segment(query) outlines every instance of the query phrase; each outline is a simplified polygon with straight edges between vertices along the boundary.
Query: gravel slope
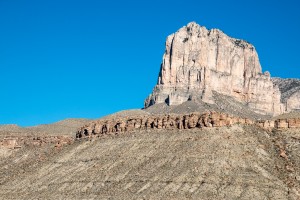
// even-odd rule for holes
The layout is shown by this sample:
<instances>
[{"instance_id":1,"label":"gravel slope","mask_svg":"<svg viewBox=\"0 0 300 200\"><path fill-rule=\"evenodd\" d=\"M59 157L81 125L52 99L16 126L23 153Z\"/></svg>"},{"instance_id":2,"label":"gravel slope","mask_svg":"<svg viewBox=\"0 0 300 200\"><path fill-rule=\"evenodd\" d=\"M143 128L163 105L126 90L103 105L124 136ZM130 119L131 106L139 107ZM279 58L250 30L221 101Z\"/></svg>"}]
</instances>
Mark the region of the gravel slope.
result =
<instances>
[{"instance_id":1,"label":"gravel slope","mask_svg":"<svg viewBox=\"0 0 300 200\"><path fill-rule=\"evenodd\" d=\"M108 136L94 140L82 140L58 150L46 147L42 150L34 148L26 148L14 151L11 156L0 160L0 199L6 199L223 199L300 199L296 194L296 190L300 191L299 184L299 157L300 151L297 147L300 143L299 130L290 136L281 132L267 132L256 127L235 125L231 127L213 128L200 130L135 132L114 136ZM279 157L283 150L288 157Z\"/></svg>"}]
</instances>

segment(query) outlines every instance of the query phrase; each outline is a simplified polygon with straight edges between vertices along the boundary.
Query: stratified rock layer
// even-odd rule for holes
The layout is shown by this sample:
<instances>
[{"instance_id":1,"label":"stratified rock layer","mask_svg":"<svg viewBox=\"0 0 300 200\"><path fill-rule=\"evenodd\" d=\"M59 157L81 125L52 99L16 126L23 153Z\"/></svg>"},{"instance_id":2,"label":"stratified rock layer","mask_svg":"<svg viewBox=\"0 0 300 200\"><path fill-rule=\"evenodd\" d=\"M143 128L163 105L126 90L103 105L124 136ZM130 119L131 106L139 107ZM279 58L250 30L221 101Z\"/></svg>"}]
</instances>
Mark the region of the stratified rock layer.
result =
<instances>
[{"instance_id":1,"label":"stratified rock layer","mask_svg":"<svg viewBox=\"0 0 300 200\"><path fill-rule=\"evenodd\" d=\"M152 94L145 100L145 108L154 104L166 102L170 105L177 105L190 100L202 100L209 103L214 103L212 92L215 91L219 93L231 96L241 102L246 102L249 107L255 111L262 114L279 114L283 112L283 106L280 102L280 92L278 88L273 85L268 72L262 73L261 66L254 46L245 41L231 38L218 29L208 30L204 27L193 22L180 29L174 34L168 36L166 43L166 48L161 67L157 84L154 89Z\"/></svg>"},{"instance_id":2,"label":"stratified rock layer","mask_svg":"<svg viewBox=\"0 0 300 200\"><path fill-rule=\"evenodd\" d=\"M208 127L219 127L231 125L236 123L245 124L251 124L255 123L250 119L237 117L222 113L214 112L208 112L204 113L178 114L153 115L124 117L112 119L105 120L101 119L97 121L90 122L90 123L80 128L75 136L78 138L103 135L104 134L115 134L123 132L136 131L146 130L161 129L166 129L170 130L179 129L190 129Z\"/></svg>"},{"instance_id":3,"label":"stratified rock layer","mask_svg":"<svg viewBox=\"0 0 300 200\"><path fill-rule=\"evenodd\" d=\"M194 112L196 113L184 114L175 114L134 116L126 117L121 117L106 119L102 119L95 121L89 123L82 127L77 131L76 138L95 137L108 134L116 134L133 131L152 130L162 129L163 130L173 130L196 129L208 127L217 127L230 126L236 124L253 125L257 125L263 128L268 129L300 128L300 118L298 114L296 117L289 118L285 118L265 120L259 120L255 121L247 118L243 118L223 113L216 112L212 112L200 113Z\"/></svg>"}]
</instances>

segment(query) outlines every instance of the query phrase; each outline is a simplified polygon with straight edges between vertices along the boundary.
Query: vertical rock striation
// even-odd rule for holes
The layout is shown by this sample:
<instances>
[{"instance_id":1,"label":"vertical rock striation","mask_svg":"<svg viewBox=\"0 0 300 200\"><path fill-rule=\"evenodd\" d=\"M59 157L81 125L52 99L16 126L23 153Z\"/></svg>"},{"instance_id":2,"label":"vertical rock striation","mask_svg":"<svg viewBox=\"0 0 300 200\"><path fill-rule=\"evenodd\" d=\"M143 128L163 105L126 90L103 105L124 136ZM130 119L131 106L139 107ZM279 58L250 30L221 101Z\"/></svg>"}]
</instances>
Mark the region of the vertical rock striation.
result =
<instances>
[{"instance_id":1,"label":"vertical rock striation","mask_svg":"<svg viewBox=\"0 0 300 200\"><path fill-rule=\"evenodd\" d=\"M269 72L262 73L261 66L254 46L243 40L235 39L228 36L218 29L213 29L209 30L191 21L187 26L183 27L176 32L167 37L166 48L163 58L157 84L154 88L152 93L145 101L145 108L152 105L165 102L170 105L177 105L189 100L200 100L210 103L214 103L213 91L226 95L232 96L237 100L246 104L255 111L262 114L279 114L283 112L283 106L280 102L280 92L277 86L273 86Z\"/></svg>"}]
</instances>

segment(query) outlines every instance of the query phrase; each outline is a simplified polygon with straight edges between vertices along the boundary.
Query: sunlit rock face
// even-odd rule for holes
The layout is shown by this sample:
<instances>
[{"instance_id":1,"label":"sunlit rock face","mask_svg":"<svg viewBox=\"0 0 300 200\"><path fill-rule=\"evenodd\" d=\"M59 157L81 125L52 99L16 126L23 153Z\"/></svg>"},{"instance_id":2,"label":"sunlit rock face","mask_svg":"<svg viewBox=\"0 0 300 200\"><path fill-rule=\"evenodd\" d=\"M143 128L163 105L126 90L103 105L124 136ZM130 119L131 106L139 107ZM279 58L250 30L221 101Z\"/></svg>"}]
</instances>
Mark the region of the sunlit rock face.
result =
<instances>
[{"instance_id":1,"label":"sunlit rock face","mask_svg":"<svg viewBox=\"0 0 300 200\"><path fill-rule=\"evenodd\" d=\"M166 48L163 58L157 84L154 88L152 93L145 101L145 108L154 104L166 102L170 105L177 105L189 100L202 100L209 103L214 103L213 95L213 91L234 97L238 101L244 102L252 109L259 113L275 115L283 112L283 104L280 103L280 90L271 82L269 72L262 73L262 69L254 46L243 40L235 39L228 36L218 29L213 29L209 30L193 22L167 37Z\"/></svg>"}]
</instances>

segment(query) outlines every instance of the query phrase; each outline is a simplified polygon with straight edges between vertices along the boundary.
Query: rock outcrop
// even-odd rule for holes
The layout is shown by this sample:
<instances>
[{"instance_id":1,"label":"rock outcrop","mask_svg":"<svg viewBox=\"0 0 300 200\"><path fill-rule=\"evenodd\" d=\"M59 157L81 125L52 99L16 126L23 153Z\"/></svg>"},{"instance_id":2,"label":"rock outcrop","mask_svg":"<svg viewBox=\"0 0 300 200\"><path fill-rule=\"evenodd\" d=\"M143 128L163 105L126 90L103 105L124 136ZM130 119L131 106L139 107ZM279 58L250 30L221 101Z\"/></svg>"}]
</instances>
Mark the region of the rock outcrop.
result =
<instances>
[{"instance_id":1,"label":"rock outcrop","mask_svg":"<svg viewBox=\"0 0 300 200\"><path fill-rule=\"evenodd\" d=\"M146 130L177 130L201 128L212 127L217 127L230 126L235 124L254 125L267 129L271 129L300 128L300 115L284 118L264 120L252 120L248 118L244 118L223 113L217 112L209 112L201 113L196 112L188 114L176 114L144 115L125 117L121 117L105 119L101 119L96 121L91 122L80 128L78 130L76 134L76 138L97 137L108 134L117 134L126 132Z\"/></svg>"},{"instance_id":2,"label":"rock outcrop","mask_svg":"<svg viewBox=\"0 0 300 200\"><path fill-rule=\"evenodd\" d=\"M271 129L275 128L276 129L296 128L300 128L300 117L298 118L283 119L269 120L265 120L257 121L256 124L263 128Z\"/></svg>"},{"instance_id":3,"label":"rock outcrop","mask_svg":"<svg viewBox=\"0 0 300 200\"><path fill-rule=\"evenodd\" d=\"M285 111L288 112L295 110L300 110L300 80L298 79L288 79L276 78L272 78L273 84L279 87L281 94L281 101L284 105L285 107Z\"/></svg>"},{"instance_id":4,"label":"rock outcrop","mask_svg":"<svg viewBox=\"0 0 300 200\"><path fill-rule=\"evenodd\" d=\"M145 101L144 107L146 108L152 105L165 102L170 105L177 105L190 100L199 100L210 103L214 103L212 92L215 91L222 94L234 97L238 101L246 103L249 107L258 113L276 115L283 112L283 106L280 102L280 90L271 82L269 72L263 72L254 46L243 40L235 39L228 36L218 29L213 29L209 30L193 22L180 29L174 34L169 35L166 42L166 49L163 58L157 84L153 90L153 92Z\"/></svg>"},{"instance_id":5,"label":"rock outcrop","mask_svg":"<svg viewBox=\"0 0 300 200\"><path fill-rule=\"evenodd\" d=\"M300 112L298 111L293 111L291 112L282 114L271 119L263 120L257 120L256 123L259 126L263 128L270 129L287 129L300 128Z\"/></svg>"},{"instance_id":6,"label":"rock outcrop","mask_svg":"<svg viewBox=\"0 0 300 200\"><path fill-rule=\"evenodd\" d=\"M72 144L74 141L74 137L68 136L26 136L22 135L24 136L9 136L2 138L0 138L0 148L2 147L10 149L15 149L22 148L26 146L33 146L37 147L52 144L55 146L53 147L59 148L67 144Z\"/></svg>"},{"instance_id":7,"label":"rock outcrop","mask_svg":"<svg viewBox=\"0 0 300 200\"><path fill-rule=\"evenodd\" d=\"M189 129L209 127L219 127L231 125L236 123L245 124L251 124L255 123L250 119L237 117L222 113L214 112L209 112L205 113L200 113L182 114L178 115L174 114L156 115L148 115L144 116L128 117L118 118L106 120L100 120L92 122L80 128L76 134L76 138L90 137L108 134L115 134L124 132L145 130L162 129L174 130L175 129Z\"/></svg>"}]
</instances>

